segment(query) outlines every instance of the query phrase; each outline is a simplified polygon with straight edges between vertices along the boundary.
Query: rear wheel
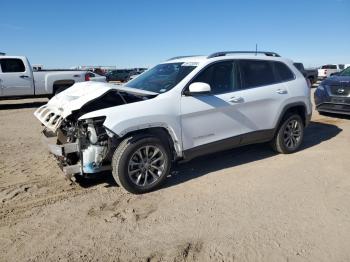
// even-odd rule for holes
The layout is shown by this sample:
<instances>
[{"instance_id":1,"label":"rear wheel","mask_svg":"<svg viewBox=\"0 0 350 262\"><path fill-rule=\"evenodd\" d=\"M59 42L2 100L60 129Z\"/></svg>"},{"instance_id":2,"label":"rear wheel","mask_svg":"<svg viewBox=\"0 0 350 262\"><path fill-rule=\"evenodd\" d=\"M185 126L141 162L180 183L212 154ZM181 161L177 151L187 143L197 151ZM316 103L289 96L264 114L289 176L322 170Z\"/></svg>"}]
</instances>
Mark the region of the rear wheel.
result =
<instances>
[{"instance_id":1,"label":"rear wheel","mask_svg":"<svg viewBox=\"0 0 350 262\"><path fill-rule=\"evenodd\" d=\"M163 141L153 136L147 136L138 135L134 136L131 136L122 141L114 153L112 163L113 177L119 185L129 192L137 194L149 192L161 185L170 172L171 162L171 156L169 148Z\"/></svg>"},{"instance_id":2,"label":"rear wheel","mask_svg":"<svg viewBox=\"0 0 350 262\"><path fill-rule=\"evenodd\" d=\"M304 133L304 126L303 122L301 118L298 114L293 114L291 115L287 115L282 122L274 138L271 142L272 146L274 150L280 153L287 154L295 152L299 149L303 139Z\"/></svg>"}]
</instances>

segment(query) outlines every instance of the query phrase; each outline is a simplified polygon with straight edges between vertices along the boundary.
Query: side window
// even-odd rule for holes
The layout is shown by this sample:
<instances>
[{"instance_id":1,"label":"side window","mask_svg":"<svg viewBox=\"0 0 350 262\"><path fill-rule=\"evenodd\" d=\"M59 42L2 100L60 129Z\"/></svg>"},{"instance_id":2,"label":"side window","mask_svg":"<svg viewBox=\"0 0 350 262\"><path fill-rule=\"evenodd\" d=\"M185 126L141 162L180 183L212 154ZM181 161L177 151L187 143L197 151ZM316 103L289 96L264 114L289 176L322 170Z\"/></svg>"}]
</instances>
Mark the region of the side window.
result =
<instances>
[{"instance_id":1,"label":"side window","mask_svg":"<svg viewBox=\"0 0 350 262\"><path fill-rule=\"evenodd\" d=\"M25 72L25 67L23 61L20 59L10 58L6 58L4 59L0 59L1 68L3 73L24 72Z\"/></svg>"},{"instance_id":2,"label":"side window","mask_svg":"<svg viewBox=\"0 0 350 262\"><path fill-rule=\"evenodd\" d=\"M272 65L269 61L257 60L241 60L240 63L240 70L243 82L244 88L249 88L256 87L273 84L277 82L274 75Z\"/></svg>"},{"instance_id":3,"label":"side window","mask_svg":"<svg viewBox=\"0 0 350 262\"><path fill-rule=\"evenodd\" d=\"M277 74L276 78L281 82L289 81L294 79L294 75L292 71L288 68L288 66L281 62L273 62L274 67L275 69L275 73Z\"/></svg>"},{"instance_id":4,"label":"side window","mask_svg":"<svg viewBox=\"0 0 350 262\"><path fill-rule=\"evenodd\" d=\"M231 92L237 89L239 89L238 84L236 70L235 62L231 61L227 61L223 62L219 62L209 66L196 77L192 82L203 82L209 84L211 87L211 93L214 94L226 93Z\"/></svg>"}]
</instances>

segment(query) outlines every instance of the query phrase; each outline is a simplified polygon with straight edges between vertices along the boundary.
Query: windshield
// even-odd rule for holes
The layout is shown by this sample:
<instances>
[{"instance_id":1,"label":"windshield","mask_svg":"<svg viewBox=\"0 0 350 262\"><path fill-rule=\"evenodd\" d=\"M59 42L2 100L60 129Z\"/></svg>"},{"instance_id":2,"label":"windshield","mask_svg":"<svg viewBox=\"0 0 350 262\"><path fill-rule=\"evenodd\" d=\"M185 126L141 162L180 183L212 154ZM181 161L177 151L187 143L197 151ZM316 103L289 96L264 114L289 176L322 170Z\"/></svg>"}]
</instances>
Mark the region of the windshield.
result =
<instances>
[{"instance_id":1,"label":"windshield","mask_svg":"<svg viewBox=\"0 0 350 262\"><path fill-rule=\"evenodd\" d=\"M163 93L170 90L174 87L191 72L192 72L195 67L194 63L168 63L164 64L160 64L147 71L125 85L129 87L160 93Z\"/></svg>"},{"instance_id":2,"label":"windshield","mask_svg":"<svg viewBox=\"0 0 350 262\"><path fill-rule=\"evenodd\" d=\"M346 69L342 71L339 75L342 76L350 76L350 67L347 67Z\"/></svg>"}]
</instances>

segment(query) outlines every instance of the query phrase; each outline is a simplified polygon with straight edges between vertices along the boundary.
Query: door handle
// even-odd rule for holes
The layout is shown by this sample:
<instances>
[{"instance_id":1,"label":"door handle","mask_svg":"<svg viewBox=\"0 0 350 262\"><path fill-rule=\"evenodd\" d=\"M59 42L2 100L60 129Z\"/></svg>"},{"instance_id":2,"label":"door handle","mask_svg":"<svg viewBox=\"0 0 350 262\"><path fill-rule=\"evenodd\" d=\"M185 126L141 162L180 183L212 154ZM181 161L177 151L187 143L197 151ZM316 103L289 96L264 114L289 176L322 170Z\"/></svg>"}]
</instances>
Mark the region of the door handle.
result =
<instances>
[{"instance_id":1,"label":"door handle","mask_svg":"<svg viewBox=\"0 0 350 262\"><path fill-rule=\"evenodd\" d=\"M241 97L231 97L229 100L229 102L235 103L239 103L244 102L244 99Z\"/></svg>"},{"instance_id":2,"label":"door handle","mask_svg":"<svg viewBox=\"0 0 350 262\"><path fill-rule=\"evenodd\" d=\"M289 92L287 90L283 89L277 89L277 91L275 91L279 94L286 94Z\"/></svg>"},{"instance_id":3,"label":"door handle","mask_svg":"<svg viewBox=\"0 0 350 262\"><path fill-rule=\"evenodd\" d=\"M22 75L18 77L22 78L31 78L29 76L25 75Z\"/></svg>"}]
</instances>

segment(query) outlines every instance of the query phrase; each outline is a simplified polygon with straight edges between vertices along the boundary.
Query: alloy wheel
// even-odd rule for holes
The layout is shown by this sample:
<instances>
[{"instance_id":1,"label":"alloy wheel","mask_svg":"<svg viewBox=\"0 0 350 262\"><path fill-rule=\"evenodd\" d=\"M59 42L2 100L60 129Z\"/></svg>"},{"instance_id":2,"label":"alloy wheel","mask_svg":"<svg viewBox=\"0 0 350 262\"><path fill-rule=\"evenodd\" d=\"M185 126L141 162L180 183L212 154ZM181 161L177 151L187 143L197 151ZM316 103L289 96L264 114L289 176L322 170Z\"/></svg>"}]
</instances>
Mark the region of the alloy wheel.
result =
<instances>
[{"instance_id":1,"label":"alloy wheel","mask_svg":"<svg viewBox=\"0 0 350 262\"><path fill-rule=\"evenodd\" d=\"M301 139L301 131L302 133L301 123L298 121L294 119L292 119L286 124L283 135L283 140L285 145L288 149L293 150L298 147L299 144Z\"/></svg>"},{"instance_id":2,"label":"alloy wheel","mask_svg":"<svg viewBox=\"0 0 350 262\"><path fill-rule=\"evenodd\" d=\"M147 145L141 147L133 153L129 161L128 166L128 173L129 177L134 184L142 187L147 186L154 183L162 176L165 171L165 156L163 151L158 147L154 145Z\"/></svg>"}]
</instances>

